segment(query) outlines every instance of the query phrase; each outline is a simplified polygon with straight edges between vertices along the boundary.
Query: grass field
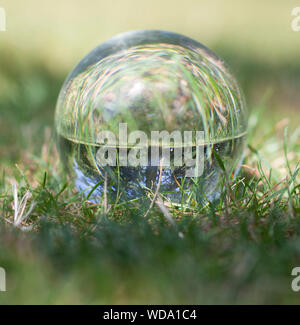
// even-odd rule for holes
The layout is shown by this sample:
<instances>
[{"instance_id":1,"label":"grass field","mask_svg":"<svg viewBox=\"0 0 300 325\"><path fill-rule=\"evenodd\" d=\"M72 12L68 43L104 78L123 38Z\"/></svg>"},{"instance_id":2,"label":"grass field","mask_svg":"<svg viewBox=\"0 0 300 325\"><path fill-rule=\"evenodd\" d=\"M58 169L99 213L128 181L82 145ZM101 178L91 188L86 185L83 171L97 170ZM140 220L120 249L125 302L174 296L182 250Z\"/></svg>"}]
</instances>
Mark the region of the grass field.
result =
<instances>
[{"instance_id":1,"label":"grass field","mask_svg":"<svg viewBox=\"0 0 300 325\"><path fill-rule=\"evenodd\" d=\"M125 304L192 303L199 304L222 303L289 303L296 304L300 302L300 294L291 290L291 270L300 264L300 179L299 175L300 127L299 101L300 87L300 63L298 59L300 34L290 30L291 11L297 4L292 1L273 1L244 3L230 0L226 6L220 1L188 1L172 6L171 2L115 1L115 6L103 1L90 1L90 7L83 6L83 1L50 2L44 7L37 1L29 0L21 4L11 0L0 2L7 12L7 31L0 34L0 264L7 271L7 292L0 292L0 304ZM225 182L226 188L220 199L203 208L161 210L155 203L145 219L150 200L141 205L131 204L108 208L90 202L80 197L62 169L54 143L53 120L56 100L64 79L74 64L85 54L99 43L119 32L145 28L158 28L183 33L207 45L227 61L237 76L245 93L249 110L249 132L246 156L240 175L234 182ZM14 210L13 201L23 199L25 212Z\"/></svg>"}]
</instances>

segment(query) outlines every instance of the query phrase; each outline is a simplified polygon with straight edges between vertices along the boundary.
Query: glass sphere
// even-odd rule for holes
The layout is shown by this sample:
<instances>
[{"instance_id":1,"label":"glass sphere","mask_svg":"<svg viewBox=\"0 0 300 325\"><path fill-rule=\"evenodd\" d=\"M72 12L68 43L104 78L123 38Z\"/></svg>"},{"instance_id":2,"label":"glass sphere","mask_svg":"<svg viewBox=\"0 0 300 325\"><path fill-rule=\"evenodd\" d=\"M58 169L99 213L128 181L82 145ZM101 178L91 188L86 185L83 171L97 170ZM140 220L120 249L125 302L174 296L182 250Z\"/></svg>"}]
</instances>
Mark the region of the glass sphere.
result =
<instances>
[{"instance_id":1,"label":"glass sphere","mask_svg":"<svg viewBox=\"0 0 300 325\"><path fill-rule=\"evenodd\" d=\"M104 196L112 203L126 200L137 200L146 196L160 195L162 199L176 203L195 204L215 200L220 194L223 169L220 165L220 158L229 176L234 175L242 158L247 130L247 121L246 108L238 84L222 60L208 49L196 41L178 34L162 31L150 30L129 32L115 37L97 47L81 60L65 81L57 102L55 120L59 151L62 160L74 180L76 187L95 201L99 203ZM196 167L190 162L194 159L195 164L201 164L201 173L188 173ZM186 160L184 154L190 153L190 158Z\"/></svg>"}]
</instances>

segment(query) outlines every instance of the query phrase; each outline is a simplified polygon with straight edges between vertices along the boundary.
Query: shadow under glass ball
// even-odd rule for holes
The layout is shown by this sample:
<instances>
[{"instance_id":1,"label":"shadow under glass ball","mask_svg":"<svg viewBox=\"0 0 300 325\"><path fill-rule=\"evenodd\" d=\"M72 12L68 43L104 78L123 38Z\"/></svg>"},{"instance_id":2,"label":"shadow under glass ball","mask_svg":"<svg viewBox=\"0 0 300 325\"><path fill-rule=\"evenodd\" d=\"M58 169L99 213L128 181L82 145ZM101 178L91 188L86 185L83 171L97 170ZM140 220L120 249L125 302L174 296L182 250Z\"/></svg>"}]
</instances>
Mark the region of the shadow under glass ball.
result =
<instances>
[{"instance_id":1,"label":"shadow under glass ball","mask_svg":"<svg viewBox=\"0 0 300 325\"><path fill-rule=\"evenodd\" d=\"M236 81L222 60L201 44L181 35L160 31L137 31L120 35L104 43L92 51L76 66L63 85L57 104L55 119L59 150L62 161L74 180L76 187L87 195L94 186L96 188L90 198L96 202L100 201L106 189L109 202L138 199L156 191L157 187L162 198L177 203L184 203L212 201L220 195L223 172L218 160L220 156L228 174L233 175L242 158L247 130L247 118L245 105ZM97 156L105 144L98 136L103 131L118 135L120 123L126 124L128 134L139 130L144 132L147 137L148 161L142 166L103 165ZM186 177L187 166L183 163L180 167L174 163L174 145L170 142L166 148L163 140L158 143L151 140L152 131L166 131L170 134L174 131L179 131L182 135L186 131L203 131L204 137L201 144L195 142L189 143L193 152L201 145L204 155L204 170L200 177ZM162 167L158 164L151 165L151 154L153 146L158 146L159 160L162 156L162 150L169 150L170 164ZM119 157L120 139L116 140L116 156ZM182 153L186 144L182 141Z\"/></svg>"}]
</instances>

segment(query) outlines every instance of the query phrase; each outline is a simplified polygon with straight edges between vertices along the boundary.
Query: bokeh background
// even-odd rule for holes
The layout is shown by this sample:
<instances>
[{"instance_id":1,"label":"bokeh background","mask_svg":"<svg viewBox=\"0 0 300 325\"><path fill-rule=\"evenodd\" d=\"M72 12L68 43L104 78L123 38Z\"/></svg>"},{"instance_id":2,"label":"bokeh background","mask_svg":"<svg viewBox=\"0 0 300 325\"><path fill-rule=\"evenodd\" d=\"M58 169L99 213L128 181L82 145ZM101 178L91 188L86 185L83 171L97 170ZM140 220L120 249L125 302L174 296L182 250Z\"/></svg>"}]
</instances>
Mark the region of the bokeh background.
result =
<instances>
[{"instance_id":1,"label":"bokeh background","mask_svg":"<svg viewBox=\"0 0 300 325\"><path fill-rule=\"evenodd\" d=\"M32 186L37 186L37 180L30 177L31 161L28 156L44 157L47 153L44 145L52 136L55 104L60 89L66 76L82 57L99 44L115 35L126 31L140 29L160 29L180 33L199 41L214 51L229 64L240 83L245 95L249 111L262 112L249 122L258 124L254 138L259 139L277 125L281 129L286 126L295 131L300 124L300 33L292 30L292 9L300 5L299 1L287 0L244 1L230 0L150 0L53 0L49 1L27 0L0 0L0 6L6 10L7 31L0 34L0 171L11 177L21 170L27 173ZM218 249L214 250L205 236L198 243L202 248L200 254L192 240L183 244L176 242L176 235L165 236L171 242L155 239L149 231L150 245L143 241L144 232L137 232L132 228L125 228L126 236L117 226L112 230L99 235L100 242L109 249L98 254L97 250L90 252L75 241L71 231L62 232L54 243L52 229L39 232L36 243L40 243L33 254L29 241L22 235L13 236L5 232L5 247L0 247L0 262L5 264L10 271L10 291L5 295L0 296L0 303L117 303L179 303L245 302L266 303L297 302L297 297L290 291L290 269L286 269L288 247L269 257L269 252L262 243L261 251L254 245L240 243L228 262L228 277L223 281L222 261ZM255 272L249 273L254 267L253 257L262 262ZM168 256L176 264L164 265L164 256ZM294 252L299 251L299 243L294 242ZM135 273L135 267L140 259L142 263ZM98 281L86 282L84 276ZM197 277L201 272L207 276L202 279ZM68 250L60 243L70 243ZM172 286L175 281L178 285L178 291ZM251 278L255 282L253 286L248 285ZM136 242L142 243L140 248L135 247ZM275 248L277 244L276 238L272 237ZM154 261L161 263L157 269ZM226 243L220 243L220 247L226 247ZM58 280L56 270L61 274ZM173 272L171 276L164 269ZM18 163L16 171L12 168ZM77 255L83 257L77 261Z\"/></svg>"},{"instance_id":2,"label":"bokeh background","mask_svg":"<svg viewBox=\"0 0 300 325\"><path fill-rule=\"evenodd\" d=\"M24 146L34 138L34 148L39 149L41 137L37 137L45 125L52 126L56 98L64 79L77 62L92 49L102 42L121 32L139 29L162 29L180 33L195 39L210 48L228 62L243 88L249 108L260 106L268 106L263 115L274 122L289 118L289 127L295 127L300 123L299 104L300 76L300 32L294 32L291 27L291 10L297 6L297 1L287 0L246 1L190 0L183 1L173 0L154 0L150 1L132 0L114 0L110 1L94 0L39 1L35 0L20 1L12 0L0 0L0 7L5 8L7 19L7 32L0 32L0 123L1 137L0 144L5 144L5 149L1 146L0 153L1 161L18 160L19 146Z\"/></svg>"}]
</instances>

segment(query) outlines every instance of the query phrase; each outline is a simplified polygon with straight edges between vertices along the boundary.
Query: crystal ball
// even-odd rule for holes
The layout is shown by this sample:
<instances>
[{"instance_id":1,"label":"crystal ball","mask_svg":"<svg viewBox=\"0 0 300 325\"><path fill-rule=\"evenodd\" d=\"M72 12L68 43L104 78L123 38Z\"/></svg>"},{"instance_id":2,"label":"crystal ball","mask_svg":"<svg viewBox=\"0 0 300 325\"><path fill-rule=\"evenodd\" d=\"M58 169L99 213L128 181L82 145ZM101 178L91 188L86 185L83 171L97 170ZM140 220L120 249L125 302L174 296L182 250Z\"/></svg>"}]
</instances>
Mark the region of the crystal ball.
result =
<instances>
[{"instance_id":1,"label":"crystal ball","mask_svg":"<svg viewBox=\"0 0 300 325\"><path fill-rule=\"evenodd\" d=\"M137 201L146 197L158 197L173 204L200 204L217 199L222 191L222 181L225 171L231 178L236 174L243 156L247 130L247 116L246 107L238 83L222 59L200 43L187 37L166 31L148 30L128 32L117 36L101 44L84 57L66 79L58 98L55 116L57 140L61 160L74 181L76 188L91 200L101 203L104 199L111 203L126 201Z\"/></svg>"}]
</instances>

